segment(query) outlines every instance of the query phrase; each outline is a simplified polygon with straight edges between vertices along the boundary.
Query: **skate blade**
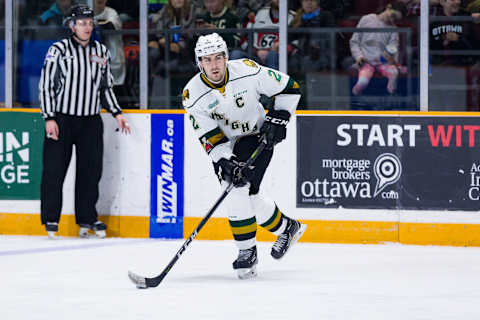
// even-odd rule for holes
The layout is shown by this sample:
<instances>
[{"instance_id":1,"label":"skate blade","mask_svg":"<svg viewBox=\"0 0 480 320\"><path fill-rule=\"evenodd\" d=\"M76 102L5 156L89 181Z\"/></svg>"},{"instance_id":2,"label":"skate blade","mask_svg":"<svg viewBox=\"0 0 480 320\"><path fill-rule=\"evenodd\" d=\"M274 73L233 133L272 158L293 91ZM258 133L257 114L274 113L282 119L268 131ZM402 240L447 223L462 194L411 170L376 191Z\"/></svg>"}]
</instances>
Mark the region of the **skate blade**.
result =
<instances>
[{"instance_id":1,"label":"skate blade","mask_svg":"<svg viewBox=\"0 0 480 320\"><path fill-rule=\"evenodd\" d=\"M237 271L237 275L239 279L244 280L254 278L259 274L257 274L256 265L254 265L254 266L250 268L239 269L235 270Z\"/></svg>"},{"instance_id":2,"label":"skate blade","mask_svg":"<svg viewBox=\"0 0 480 320\"><path fill-rule=\"evenodd\" d=\"M93 234L88 232L81 232L79 233L79 237L83 239L92 239L96 238L98 239L102 239L106 238L106 232L105 230L102 230L98 231L94 231L94 233Z\"/></svg>"},{"instance_id":3,"label":"skate blade","mask_svg":"<svg viewBox=\"0 0 480 320\"><path fill-rule=\"evenodd\" d=\"M279 260L283 258L291 249L291 248L301 237L304 233L307 227L307 225L305 224L301 224L300 228L298 230L293 236L290 244L286 252L281 257L277 258L274 257L274 259Z\"/></svg>"},{"instance_id":4,"label":"skate blade","mask_svg":"<svg viewBox=\"0 0 480 320\"><path fill-rule=\"evenodd\" d=\"M106 231L104 230L98 230L100 231L95 231L95 235L97 239L98 238L104 239L106 236Z\"/></svg>"},{"instance_id":5,"label":"skate blade","mask_svg":"<svg viewBox=\"0 0 480 320\"><path fill-rule=\"evenodd\" d=\"M49 230L47 237L48 235L48 239L53 240L58 240L59 238L60 237L56 235L56 232L50 231Z\"/></svg>"},{"instance_id":6,"label":"skate blade","mask_svg":"<svg viewBox=\"0 0 480 320\"><path fill-rule=\"evenodd\" d=\"M304 233L307 227L307 225L302 223L299 229L295 234L292 239L292 244L296 243L302 236Z\"/></svg>"}]
</instances>

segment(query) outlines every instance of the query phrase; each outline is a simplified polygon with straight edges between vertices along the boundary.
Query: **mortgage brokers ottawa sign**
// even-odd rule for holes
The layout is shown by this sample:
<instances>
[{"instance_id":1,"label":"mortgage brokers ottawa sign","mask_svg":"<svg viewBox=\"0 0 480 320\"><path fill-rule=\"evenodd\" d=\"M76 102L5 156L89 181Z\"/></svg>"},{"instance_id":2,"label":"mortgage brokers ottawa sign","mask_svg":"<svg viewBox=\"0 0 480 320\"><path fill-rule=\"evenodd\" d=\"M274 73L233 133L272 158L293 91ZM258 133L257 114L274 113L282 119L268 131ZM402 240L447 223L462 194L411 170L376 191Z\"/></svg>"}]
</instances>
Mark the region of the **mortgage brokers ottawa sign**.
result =
<instances>
[{"instance_id":1,"label":"mortgage brokers ottawa sign","mask_svg":"<svg viewBox=\"0 0 480 320\"><path fill-rule=\"evenodd\" d=\"M32 200L40 198L41 162L42 148L42 144L44 137L44 121L39 113L9 112L0 112L0 200Z\"/></svg>"},{"instance_id":2,"label":"mortgage brokers ottawa sign","mask_svg":"<svg viewBox=\"0 0 480 320\"><path fill-rule=\"evenodd\" d=\"M297 121L297 207L333 207L358 208L480 210L480 118L473 117L447 116L352 116L348 115L336 116L307 116L299 115Z\"/></svg>"}]
</instances>

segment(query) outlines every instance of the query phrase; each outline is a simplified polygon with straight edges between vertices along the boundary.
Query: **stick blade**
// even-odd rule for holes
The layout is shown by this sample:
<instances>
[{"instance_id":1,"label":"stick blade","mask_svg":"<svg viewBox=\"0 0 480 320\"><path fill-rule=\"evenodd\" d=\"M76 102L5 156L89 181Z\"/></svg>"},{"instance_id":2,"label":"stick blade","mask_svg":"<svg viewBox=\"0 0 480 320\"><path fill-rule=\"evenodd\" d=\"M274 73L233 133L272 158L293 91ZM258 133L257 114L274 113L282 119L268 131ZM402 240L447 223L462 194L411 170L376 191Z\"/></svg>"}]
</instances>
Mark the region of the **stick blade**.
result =
<instances>
[{"instance_id":1,"label":"stick blade","mask_svg":"<svg viewBox=\"0 0 480 320\"><path fill-rule=\"evenodd\" d=\"M146 283L146 278L138 275L132 272L133 271L128 271L128 276L131 281L135 284L138 289L147 289L148 287Z\"/></svg>"}]
</instances>

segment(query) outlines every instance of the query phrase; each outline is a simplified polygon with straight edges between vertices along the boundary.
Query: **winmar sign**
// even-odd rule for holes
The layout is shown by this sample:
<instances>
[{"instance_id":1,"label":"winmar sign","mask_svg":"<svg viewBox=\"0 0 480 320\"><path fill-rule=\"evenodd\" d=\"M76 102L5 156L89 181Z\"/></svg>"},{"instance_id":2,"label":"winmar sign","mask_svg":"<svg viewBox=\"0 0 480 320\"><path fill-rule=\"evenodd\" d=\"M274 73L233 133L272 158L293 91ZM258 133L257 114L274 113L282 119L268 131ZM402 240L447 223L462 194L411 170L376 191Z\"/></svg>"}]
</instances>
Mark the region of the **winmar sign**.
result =
<instances>
[{"instance_id":1,"label":"winmar sign","mask_svg":"<svg viewBox=\"0 0 480 320\"><path fill-rule=\"evenodd\" d=\"M0 112L0 199L34 200L39 199L40 193L41 162L42 146L42 142L44 138L44 122L39 113L11 112Z\"/></svg>"},{"instance_id":2,"label":"winmar sign","mask_svg":"<svg viewBox=\"0 0 480 320\"><path fill-rule=\"evenodd\" d=\"M151 135L152 139L151 152L151 203L150 236L156 238L179 238L183 237L183 191L184 147L184 116L181 114L153 114L151 118Z\"/></svg>"},{"instance_id":3,"label":"winmar sign","mask_svg":"<svg viewBox=\"0 0 480 320\"><path fill-rule=\"evenodd\" d=\"M30 183L29 174L30 151L29 146L30 136L28 132L23 132L17 137L15 132L0 132L0 178L3 183L8 184L16 183L21 184Z\"/></svg>"}]
</instances>

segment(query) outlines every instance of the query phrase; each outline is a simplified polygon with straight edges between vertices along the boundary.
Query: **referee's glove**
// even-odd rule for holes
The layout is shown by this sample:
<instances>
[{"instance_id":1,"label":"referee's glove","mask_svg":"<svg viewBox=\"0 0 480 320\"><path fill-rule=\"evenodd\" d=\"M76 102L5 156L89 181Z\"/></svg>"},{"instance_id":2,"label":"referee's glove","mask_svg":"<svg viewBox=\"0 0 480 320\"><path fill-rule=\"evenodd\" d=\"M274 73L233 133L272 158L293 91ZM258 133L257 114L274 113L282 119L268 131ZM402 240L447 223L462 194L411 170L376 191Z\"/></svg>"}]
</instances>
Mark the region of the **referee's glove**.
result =
<instances>
[{"instance_id":1,"label":"referee's glove","mask_svg":"<svg viewBox=\"0 0 480 320\"><path fill-rule=\"evenodd\" d=\"M222 179L230 183L230 182L236 187L241 187L245 186L248 182L252 180L254 175L253 171L254 167L253 166L245 167L245 163L239 162L234 155L230 160L224 159L226 158L222 158L218 161L219 167L220 165L221 170L220 174Z\"/></svg>"}]
</instances>

